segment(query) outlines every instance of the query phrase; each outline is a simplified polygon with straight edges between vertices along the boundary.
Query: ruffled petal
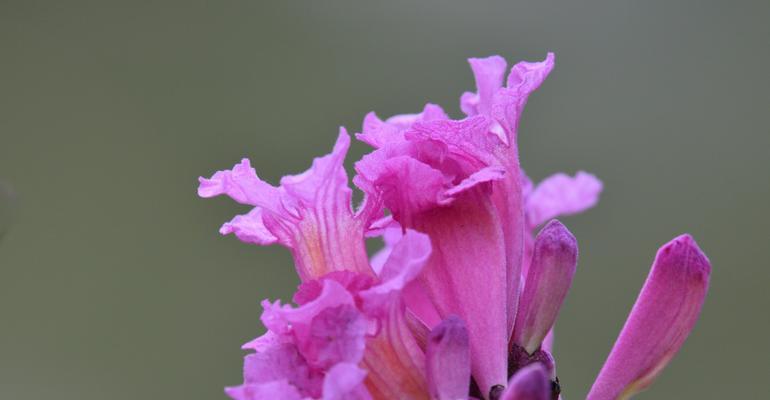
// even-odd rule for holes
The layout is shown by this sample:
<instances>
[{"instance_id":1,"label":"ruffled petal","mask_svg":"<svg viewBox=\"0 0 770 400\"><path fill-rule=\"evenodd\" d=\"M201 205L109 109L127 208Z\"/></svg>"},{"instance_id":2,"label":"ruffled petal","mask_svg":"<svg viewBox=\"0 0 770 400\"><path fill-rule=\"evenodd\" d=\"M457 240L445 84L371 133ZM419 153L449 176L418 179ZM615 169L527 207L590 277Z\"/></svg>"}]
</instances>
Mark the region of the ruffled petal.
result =
<instances>
[{"instance_id":1,"label":"ruffled petal","mask_svg":"<svg viewBox=\"0 0 770 400\"><path fill-rule=\"evenodd\" d=\"M431 398L439 400L455 400L468 398L470 379L470 353L468 332L462 320L455 316L450 316L432 330L427 340L426 371Z\"/></svg>"},{"instance_id":2,"label":"ruffled petal","mask_svg":"<svg viewBox=\"0 0 770 400\"><path fill-rule=\"evenodd\" d=\"M494 166L496 159L500 154L501 150L505 148L504 143L490 131L494 121L486 116L480 115L460 120L440 120L415 124L405 135L406 138L414 140L427 140L441 143L447 146L448 151L477 166Z\"/></svg>"},{"instance_id":3,"label":"ruffled petal","mask_svg":"<svg viewBox=\"0 0 770 400\"><path fill-rule=\"evenodd\" d=\"M446 204L452 201L444 197L444 193L448 185L445 176L438 170L425 163L406 155L388 157L382 148L363 157L356 165L357 175L353 181L366 192L380 194L396 220L402 221L413 213L423 211L441 204Z\"/></svg>"},{"instance_id":4,"label":"ruffled petal","mask_svg":"<svg viewBox=\"0 0 770 400\"><path fill-rule=\"evenodd\" d=\"M506 170L501 167L494 166L484 168L474 173L470 176L462 181L457 185L446 191L444 195L451 197L455 197L463 192L474 188L482 184L503 179Z\"/></svg>"},{"instance_id":5,"label":"ruffled petal","mask_svg":"<svg viewBox=\"0 0 770 400\"><path fill-rule=\"evenodd\" d=\"M279 213L282 194L280 189L272 186L258 178L248 159L243 159L240 163L235 165L232 170L216 172L211 178L199 178L198 196L207 198L225 194L239 203L263 207Z\"/></svg>"},{"instance_id":6,"label":"ruffled petal","mask_svg":"<svg viewBox=\"0 0 770 400\"><path fill-rule=\"evenodd\" d=\"M707 293L711 267L709 260L689 235L682 235L663 246L658 252L649 275L629 316L609 356L588 395L587 400L604 400L625 399L647 388L679 350L695 324Z\"/></svg>"},{"instance_id":7,"label":"ruffled petal","mask_svg":"<svg viewBox=\"0 0 770 400\"><path fill-rule=\"evenodd\" d=\"M255 208L245 215L239 215L235 217L229 222L225 223L220 229L219 233L225 235L234 233L238 239L244 242L260 245L269 245L277 242L278 238L270 232L265 225L262 216L263 208Z\"/></svg>"},{"instance_id":8,"label":"ruffled petal","mask_svg":"<svg viewBox=\"0 0 770 400\"><path fill-rule=\"evenodd\" d=\"M516 144L518 126L521 115L531 93L538 89L550 73L554 66L554 53L549 53L543 62L520 62L513 66L507 80L507 86L497 91L492 106L491 115L502 127L507 139L507 143Z\"/></svg>"},{"instance_id":9,"label":"ruffled petal","mask_svg":"<svg viewBox=\"0 0 770 400\"><path fill-rule=\"evenodd\" d=\"M247 350L252 350L256 352L261 352L266 350L272 347L283 343L280 337L271 331L267 331L266 333L242 345L240 349Z\"/></svg>"},{"instance_id":10,"label":"ruffled petal","mask_svg":"<svg viewBox=\"0 0 770 400\"><path fill-rule=\"evenodd\" d=\"M387 307L395 300L393 296L400 296L401 292L409 283L413 281L422 270L431 253L431 243L427 235L411 230L407 230L403 237L393 249L382 269L380 276L382 283L360 293L360 297L364 300L363 310L372 315L381 315L387 313Z\"/></svg>"},{"instance_id":11,"label":"ruffled petal","mask_svg":"<svg viewBox=\"0 0 770 400\"><path fill-rule=\"evenodd\" d=\"M577 263L577 257L578 249L576 240L566 227L556 220L552 220L541 230L536 239L533 259L520 300L512 337L512 342L522 347L530 354L539 349L546 335L553 326L564 299L571 285Z\"/></svg>"},{"instance_id":12,"label":"ruffled petal","mask_svg":"<svg viewBox=\"0 0 770 400\"><path fill-rule=\"evenodd\" d=\"M531 194L526 198L526 214L529 226L535 227L552 218L580 213L594 206L598 201L603 185L594 175L581 171L573 177L560 173L555 174L547 178L535 187Z\"/></svg>"},{"instance_id":13,"label":"ruffled petal","mask_svg":"<svg viewBox=\"0 0 770 400\"><path fill-rule=\"evenodd\" d=\"M507 63L503 57L497 55L484 58L471 58L468 60L475 77L477 89L477 93L466 93L461 97L460 108L469 116L480 114L487 114L491 112L492 103L497 92L502 86Z\"/></svg>"},{"instance_id":14,"label":"ruffled petal","mask_svg":"<svg viewBox=\"0 0 770 400\"><path fill-rule=\"evenodd\" d=\"M301 400L304 398L295 387L290 384L285 380L281 380L260 384L246 384L235 387L230 387L225 389L225 393L234 400L271 400L275 399L292 400Z\"/></svg>"},{"instance_id":15,"label":"ruffled petal","mask_svg":"<svg viewBox=\"0 0 770 400\"><path fill-rule=\"evenodd\" d=\"M323 387L323 400L370 400L371 396L363 384L366 375L366 371L351 363L339 363L330 369L324 380Z\"/></svg>"},{"instance_id":16,"label":"ruffled petal","mask_svg":"<svg viewBox=\"0 0 770 400\"><path fill-rule=\"evenodd\" d=\"M331 154L315 159L311 168L303 173L283 178L279 187L275 187L260 179L246 159L229 171L219 171L209 179L201 178L198 192L201 197L211 197L224 194L241 203L255 206L254 210L227 223L220 229L223 234L234 233L242 241L263 245L277 242L291 249L300 278L305 281L314 279L336 270L349 270L364 274L372 274L366 255L363 238L364 231L381 210L380 199L368 196L358 213L354 214L351 205L352 192L348 185L343 163L351 139L342 129Z\"/></svg>"},{"instance_id":17,"label":"ruffled petal","mask_svg":"<svg viewBox=\"0 0 770 400\"><path fill-rule=\"evenodd\" d=\"M264 302L265 311L262 316L262 321L269 330L280 336L289 337L309 364L315 368L324 370L339 362L357 362L361 360L365 346L365 335L368 329L367 322L356 307L353 296L339 283L331 279L323 280L323 289L316 299L296 308L281 306L279 302L274 303Z\"/></svg>"},{"instance_id":18,"label":"ruffled petal","mask_svg":"<svg viewBox=\"0 0 770 400\"><path fill-rule=\"evenodd\" d=\"M279 335L296 334L304 335L308 328L313 318L325 309L335 307L342 305L350 305L354 304L353 297L344 287L334 280L323 280L322 289L318 297L300 307L295 308L288 305L281 305L280 301L270 303L267 299L262 302L264 310L261 319L265 326L271 331Z\"/></svg>"},{"instance_id":19,"label":"ruffled petal","mask_svg":"<svg viewBox=\"0 0 770 400\"><path fill-rule=\"evenodd\" d=\"M462 108L470 117L460 121L445 120L412 122L412 127L377 143L380 147L357 163L354 181L364 192L379 195L396 220L404 227L427 233L431 239L433 252L419 280L441 317L456 314L465 320L469 330L473 374L482 391L487 393L492 386L505 384L507 380L506 360L507 342L512 331L518 302L526 224L522 191L522 178L515 139L515 128L528 95L538 87L553 65L553 56L542 63L521 63L514 67L506 88L501 87L506 65L501 57L470 60L477 79L478 94L463 95Z\"/></svg>"},{"instance_id":20,"label":"ruffled petal","mask_svg":"<svg viewBox=\"0 0 770 400\"><path fill-rule=\"evenodd\" d=\"M508 173L497 165L487 165L493 158L483 154L485 146L500 145L498 139L488 133L489 121L484 115L461 121L438 121L415 124L405 135L407 142L383 147L366 156L356 165L357 175L354 182L365 191L380 193L386 206L401 226L426 233L430 236L434 251L419 280L441 317L457 314L466 322L470 331L474 375L481 386L504 384L507 378L506 372L508 306L499 300L507 297L505 245L500 219L493 204L491 186Z\"/></svg>"},{"instance_id":21,"label":"ruffled petal","mask_svg":"<svg viewBox=\"0 0 770 400\"><path fill-rule=\"evenodd\" d=\"M441 120L448 119L448 117L441 107L436 104L426 104L422 112L418 114L405 114L392 116L383 122L373 111L366 115L363 123L362 132L356 135L357 139L368 144L374 148L379 148L386 145L405 141L404 132L411 127L414 123L426 121Z\"/></svg>"},{"instance_id":22,"label":"ruffled petal","mask_svg":"<svg viewBox=\"0 0 770 400\"><path fill-rule=\"evenodd\" d=\"M513 376L508 386L501 397L501 400L549 400L552 398L551 385L547 370L540 364L536 363L523 368Z\"/></svg>"},{"instance_id":23,"label":"ruffled petal","mask_svg":"<svg viewBox=\"0 0 770 400\"><path fill-rule=\"evenodd\" d=\"M405 114L395 115L387 119L386 123L406 129L410 128L415 123L420 122L449 119L444 110L439 105L428 103L424 107L422 112L417 114Z\"/></svg>"},{"instance_id":24,"label":"ruffled petal","mask_svg":"<svg viewBox=\"0 0 770 400\"><path fill-rule=\"evenodd\" d=\"M343 286L356 300L357 306L359 302L358 293L371 287L377 282L375 278L369 275L360 274L349 271L335 271L323 276L321 279L301 283L298 288L293 297L293 301L299 305L304 305L315 300L321 295L325 280L332 280Z\"/></svg>"},{"instance_id":25,"label":"ruffled petal","mask_svg":"<svg viewBox=\"0 0 770 400\"><path fill-rule=\"evenodd\" d=\"M243 373L244 377L244 385L257 384L262 384L279 381L284 381L288 383L300 393L306 396L319 396L321 392L322 375L310 367L294 345L289 343L281 343L266 349L260 352L247 355L244 359Z\"/></svg>"},{"instance_id":26,"label":"ruffled petal","mask_svg":"<svg viewBox=\"0 0 770 400\"><path fill-rule=\"evenodd\" d=\"M310 363L319 369L327 369L339 362L358 362L362 358L365 347L365 334L368 329L367 322L362 314L352 305L343 305L337 307L325 309L314 318L310 326L311 336L303 344L303 354Z\"/></svg>"},{"instance_id":27,"label":"ruffled petal","mask_svg":"<svg viewBox=\"0 0 770 400\"><path fill-rule=\"evenodd\" d=\"M439 323L441 319L432 302L420 281L414 280L407 284L402 293L403 300L409 311L415 315L423 324L430 328ZM404 238L403 230L397 222L392 221L389 227L383 229L380 233L382 234L385 246L372 256L370 263L378 275L381 273L383 265L390 256L396 244ZM417 238L418 241L423 239L413 235L409 238Z\"/></svg>"}]
</instances>

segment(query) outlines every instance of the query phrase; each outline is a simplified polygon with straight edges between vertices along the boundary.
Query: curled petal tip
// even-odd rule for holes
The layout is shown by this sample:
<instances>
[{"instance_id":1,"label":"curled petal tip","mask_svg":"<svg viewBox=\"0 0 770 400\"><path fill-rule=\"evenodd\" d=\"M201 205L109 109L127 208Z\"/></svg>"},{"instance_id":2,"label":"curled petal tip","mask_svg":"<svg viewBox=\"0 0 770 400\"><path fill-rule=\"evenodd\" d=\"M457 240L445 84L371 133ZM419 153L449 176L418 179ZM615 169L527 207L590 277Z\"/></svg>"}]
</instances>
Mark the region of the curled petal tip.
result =
<instances>
[{"instance_id":1,"label":"curled petal tip","mask_svg":"<svg viewBox=\"0 0 770 400\"><path fill-rule=\"evenodd\" d=\"M197 191L198 196L204 198L208 198L216 196L221 193L221 184L213 179L206 178L202 176L198 178L199 185Z\"/></svg>"}]
</instances>

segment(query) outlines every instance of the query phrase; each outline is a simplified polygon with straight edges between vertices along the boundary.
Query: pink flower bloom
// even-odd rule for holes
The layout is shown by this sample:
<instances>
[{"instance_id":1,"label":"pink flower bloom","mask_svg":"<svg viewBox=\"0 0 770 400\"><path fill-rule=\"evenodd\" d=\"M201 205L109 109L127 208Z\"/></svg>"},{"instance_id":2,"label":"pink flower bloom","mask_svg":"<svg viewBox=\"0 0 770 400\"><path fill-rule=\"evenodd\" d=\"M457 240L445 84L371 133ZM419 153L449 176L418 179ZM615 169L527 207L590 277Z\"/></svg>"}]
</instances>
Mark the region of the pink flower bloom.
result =
<instances>
[{"instance_id":1,"label":"pink flower bloom","mask_svg":"<svg viewBox=\"0 0 770 400\"><path fill-rule=\"evenodd\" d=\"M266 399L556 399L560 392L551 349L553 325L571 285L578 261L577 239L555 217L582 212L596 204L603 185L593 175L580 171L573 177L559 173L534 186L518 164L518 123L529 95L539 87L553 68L554 58L551 53L543 62L515 64L506 77L506 61L499 56L469 60L477 82L477 93L464 93L459 104L468 117L452 121L440 107L429 103L421 113L394 116L384 120L370 112L357 138L375 148L356 163L354 183L365 193L363 204L354 209L343 162L351 140L343 128L331 154L316 159L308 172L283 178L277 187L260 180L246 159L231 169L200 180L199 193L203 198L224 194L255 208L223 225L220 232L259 245L278 243L290 249L302 282L293 298L296 306L264 301L262 317L267 333L243 346L252 352L244 359L244 384L225 390L235 400ZM682 236L661 248L643 290L588 398L594 400L625 398L648 386L681 347L696 320L707 291L710 264L690 236ZM369 260L364 245L367 237L382 236L386 246Z\"/></svg>"},{"instance_id":2,"label":"pink flower bloom","mask_svg":"<svg viewBox=\"0 0 770 400\"><path fill-rule=\"evenodd\" d=\"M222 234L234 233L241 241L262 245L278 243L289 248L294 256L297 272L303 280L317 278L329 272L339 270L350 270L366 274L371 274L362 238L363 232L380 210L379 200L375 197L368 197L364 206L354 213L350 205L352 192L347 183L347 177L342 163L350 143L349 135L342 129L332 154L316 159L309 170L301 174L283 177L279 187L272 186L259 178L246 158L230 170L217 172L210 179L200 178L198 193L201 197L210 197L225 194L240 203L255 206L252 211L224 224L220 230Z\"/></svg>"}]
</instances>

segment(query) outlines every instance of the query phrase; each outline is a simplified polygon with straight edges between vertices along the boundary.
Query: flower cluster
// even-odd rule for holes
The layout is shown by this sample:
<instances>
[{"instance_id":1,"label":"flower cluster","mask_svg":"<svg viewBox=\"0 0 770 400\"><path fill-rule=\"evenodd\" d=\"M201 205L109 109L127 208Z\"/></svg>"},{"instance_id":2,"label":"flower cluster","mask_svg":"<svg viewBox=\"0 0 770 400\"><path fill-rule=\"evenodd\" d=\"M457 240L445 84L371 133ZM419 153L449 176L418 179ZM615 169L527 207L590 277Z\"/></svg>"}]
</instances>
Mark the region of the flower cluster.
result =
<instances>
[{"instance_id":1,"label":"flower cluster","mask_svg":"<svg viewBox=\"0 0 770 400\"><path fill-rule=\"evenodd\" d=\"M257 245L281 244L291 250L301 282L290 305L264 301L261 319L268 332L243 346L251 352L245 357L243 384L225 390L232 399L490 399L558 399L560 389L551 350L553 326L576 269L579 251L574 236L555 217L577 213L595 205L603 186L591 173L579 172L575 175L555 174L535 186L520 168L517 145L518 123L529 96L540 86L554 66L552 53L543 62L520 62L507 71L506 61L500 56L469 60L477 85L476 93L463 93L459 105L467 117L454 121L439 106L428 103L420 113L381 118L370 112L356 138L374 149L355 164L354 184L365 194L363 202L355 209L343 162L351 140L343 128L331 153L316 159L306 172L284 177L276 187L259 178L246 158L231 169L200 179L199 196L210 197L224 194L254 209L223 224L220 232ZM689 235L682 235L660 248L649 275L616 343L588 395L589 400L625 399L648 386L677 352L696 321L707 291L711 264ZM370 258L365 251L365 239L382 236L386 247Z\"/></svg>"}]
</instances>

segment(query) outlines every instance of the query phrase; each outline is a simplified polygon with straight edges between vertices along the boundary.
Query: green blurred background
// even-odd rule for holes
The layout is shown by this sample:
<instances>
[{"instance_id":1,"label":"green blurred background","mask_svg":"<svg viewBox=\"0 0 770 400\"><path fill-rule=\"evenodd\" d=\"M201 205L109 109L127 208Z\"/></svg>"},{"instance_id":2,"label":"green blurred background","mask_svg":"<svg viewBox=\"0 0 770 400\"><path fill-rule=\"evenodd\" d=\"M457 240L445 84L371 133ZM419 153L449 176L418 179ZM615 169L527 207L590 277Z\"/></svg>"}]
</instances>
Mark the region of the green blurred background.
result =
<instances>
[{"instance_id":1,"label":"green blurred background","mask_svg":"<svg viewBox=\"0 0 770 400\"><path fill-rule=\"evenodd\" d=\"M226 199L204 200L196 198L196 178L230 166L247 155L262 176L275 182L281 175L305 170L314 156L329 152L340 124L356 132L366 111L375 110L382 116L419 110L427 100L440 104L458 118L458 96L474 86L465 58L500 53L510 61L542 59L549 50L557 54L557 68L528 106L520 129L522 162L530 175L539 180L553 172L583 169L596 173L607 186L598 209L565 220L582 245L579 271L558 323L556 354L567 399L583 398L607 354L644 279L657 247L679 233L692 232L714 264L711 292L696 331L653 388L639 399L754 399L766 397L770 346L768 238L770 193L770 1L733 1L439 2L380 2L138 1L130 2L1 0L0 11L0 213L0 299L0 399L223 399L222 386L240 383L241 344L260 333L258 300L267 297L288 299L296 282L290 257L283 248L257 248L217 234L218 225L245 209ZM347 164L367 150L357 142Z\"/></svg>"}]
</instances>

